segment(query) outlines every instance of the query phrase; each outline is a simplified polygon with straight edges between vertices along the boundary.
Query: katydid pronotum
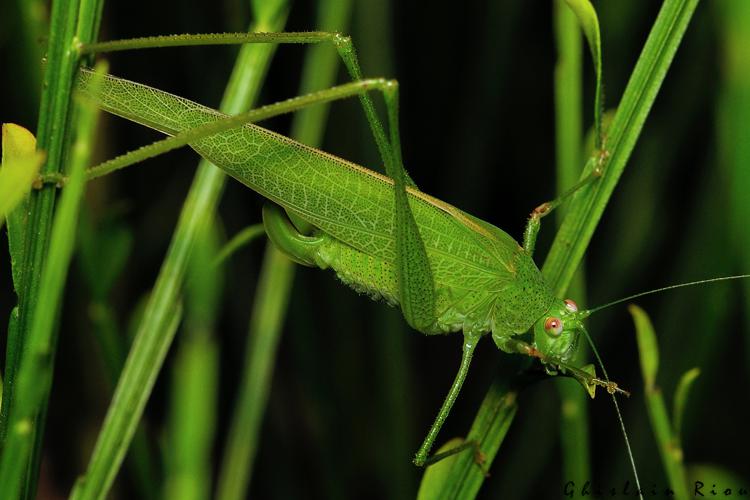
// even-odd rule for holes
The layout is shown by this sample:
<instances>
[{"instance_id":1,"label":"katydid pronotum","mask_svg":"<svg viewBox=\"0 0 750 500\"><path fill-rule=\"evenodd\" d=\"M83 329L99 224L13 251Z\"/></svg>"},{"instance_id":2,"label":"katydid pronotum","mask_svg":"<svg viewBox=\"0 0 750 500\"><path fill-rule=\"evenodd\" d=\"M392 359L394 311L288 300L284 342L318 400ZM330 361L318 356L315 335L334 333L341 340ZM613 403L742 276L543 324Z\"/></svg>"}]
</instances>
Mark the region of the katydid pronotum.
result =
<instances>
[{"instance_id":1,"label":"katydid pronotum","mask_svg":"<svg viewBox=\"0 0 750 500\"><path fill-rule=\"evenodd\" d=\"M188 144L232 176L287 210L287 215L271 204L264 209L264 220L269 237L294 260L302 264L334 269L344 282L358 290L400 305L409 324L426 335L462 331L465 339L461 366L449 393L414 462L420 466L430 462L429 452L466 376L477 341L489 332L500 350L538 357L551 372L559 370L571 374L589 388L600 385L614 392L618 386L567 364L577 345L587 311L578 311L575 303L552 296L531 257L541 216L548 212L548 205L532 214L522 246L504 232L418 190L405 173L401 164L397 117L397 84L384 80L363 80L349 38L327 33L278 34L237 35L238 40L275 43L297 43L329 41L336 45L356 82L260 109L243 116L224 120L220 113L167 93L108 75L97 81L87 69L81 72L80 91L107 111L175 136L170 148ZM318 102L329 101L359 94L386 167L388 178L248 123ZM390 139L386 136L368 96L368 90L383 91L388 109ZM131 161L109 162L91 171L91 177L101 175ZM117 49L117 45L101 44L85 48L90 52ZM527 344L516 337L532 328L534 341Z\"/></svg>"}]
</instances>

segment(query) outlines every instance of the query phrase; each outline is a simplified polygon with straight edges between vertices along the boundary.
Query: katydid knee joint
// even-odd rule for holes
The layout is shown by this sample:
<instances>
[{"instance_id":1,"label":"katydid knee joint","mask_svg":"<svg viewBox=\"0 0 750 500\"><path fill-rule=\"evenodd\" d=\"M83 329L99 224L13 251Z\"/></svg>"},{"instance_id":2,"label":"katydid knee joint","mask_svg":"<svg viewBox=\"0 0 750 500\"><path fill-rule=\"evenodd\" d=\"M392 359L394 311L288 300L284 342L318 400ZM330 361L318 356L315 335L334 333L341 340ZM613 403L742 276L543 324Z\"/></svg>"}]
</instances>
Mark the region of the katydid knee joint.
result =
<instances>
[{"instance_id":1,"label":"katydid knee joint","mask_svg":"<svg viewBox=\"0 0 750 500\"><path fill-rule=\"evenodd\" d=\"M316 252L324 239L320 237L302 235L289 219L283 209L276 204L266 203L263 208L263 222L266 233L275 246L292 260L302 265L316 267L315 256Z\"/></svg>"}]
</instances>

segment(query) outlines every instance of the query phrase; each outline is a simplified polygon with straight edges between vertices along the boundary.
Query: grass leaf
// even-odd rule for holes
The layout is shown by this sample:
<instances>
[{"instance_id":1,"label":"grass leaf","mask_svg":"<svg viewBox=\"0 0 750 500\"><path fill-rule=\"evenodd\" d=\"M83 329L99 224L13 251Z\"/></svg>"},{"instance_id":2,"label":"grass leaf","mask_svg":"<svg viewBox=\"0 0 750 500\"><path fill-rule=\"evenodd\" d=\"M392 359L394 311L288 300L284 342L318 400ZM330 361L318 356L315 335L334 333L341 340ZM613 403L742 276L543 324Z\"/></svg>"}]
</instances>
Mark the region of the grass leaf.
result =
<instances>
[{"instance_id":1,"label":"grass leaf","mask_svg":"<svg viewBox=\"0 0 750 500\"><path fill-rule=\"evenodd\" d=\"M450 471L442 472L433 479L443 486L440 490L440 495L432 498L445 499L470 499L476 496L486 478L485 471L493 461L509 429L518 408L517 400L520 388L525 382L525 378L512 378L502 375L495 378L482 403L466 439L477 443L482 455L481 468L474 453L464 451L446 459L451 461ZM426 484L423 479L422 487L427 491L435 491L438 485ZM438 463L429 467L436 467Z\"/></svg>"},{"instance_id":2,"label":"grass leaf","mask_svg":"<svg viewBox=\"0 0 750 500\"><path fill-rule=\"evenodd\" d=\"M605 156L589 159L590 168L602 161L603 173L601 178L579 192L570 203L566 217L556 236L543 267L543 273L556 295L560 296L565 292L588 246L594 231L628 161L645 122L698 2L697 0L666 0L663 4L634 69L608 132L604 147L607 152Z\"/></svg>"},{"instance_id":3,"label":"grass leaf","mask_svg":"<svg viewBox=\"0 0 750 500\"><path fill-rule=\"evenodd\" d=\"M596 81L594 109L594 125L597 149L601 147L603 143L602 123L603 103L602 61L601 38L598 19L595 9L589 0L564 0L575 14L587 40L591 54L596 77Z\"/></svg>"},{"instance_id":4,"label":"grass leaf","mask_svg":"<svg viewBox=\"0 0 750 500\"><path fill-rule=\"evenodd\" d=\"M685 413L689 392L693 385L696 379L700 374L700 369L696 367L683 374L679 381L675 392L673 404L673 434L679 448L681 448L681 434L683 418Z\"/></svg>"},{"instance_id":5,"label":"grass leaf","mask_svg":"<svg viewBox=\"0 0 750 500\"><path fill-rule=\"evenodd\" d=\"M190 259L186 289L185 333L178 352L173 372L172 395L168 431L168 444L165 461L166 471L164 498L195 499L209 498L211 493L211 458L217 413L218 391L218 351L214 331L221 298L222 273L210 264L218 250L218 237L215 223L204 226L196 241L196 247Z\"/></svg>"},{"instance_id":6,"label":"grass leaf","mask_svg":"<svg viewBox=\"0 0 750 500\"><path fill-rule=\"evenodd\" d=\"M44 152L36 151L36 140L32 133L23 127L10 123L2 124L2 165L0 169L0 219L4 219L26 196L30 190L33 182L45 158Z\"/></svg>"},{"instance_id":7,"label":"grass leaf","mask_svg":"<svg viewBox=\"0 0 750 500\"><path fill-rule=\"evenodd\" d=\"M631 305L629 309L634 319L643 373L646 404L652 428L658 444L662 462L668 478L670 486L675 491L675 498L687 500L688 495L686 475L683 465L683 454L669 419L663 396L660 389L656 385L655 380L658 368L658 349L655 333L648 315L639 306Z\"/></svg>"},{"instance_id":8,"label":"grass leaf","mask_svg":"<svg viewBox=\"0 0 750 500\"><path fill-rule=\"evenodd\" d=\"M2 167L0 167L0 228L6 217L8 222L9 245L13 283L16 291L21 290L21 266L25 257L24 245L26 212L28 204L27 197L29 191L45 158L44 153L36 150L36 139L30 131L18 125L8 123L2 125Z\"/></svg>"},{"instance_id":9,"label":"grass leaf","mask_svg":"<svg viewBox=\"0 0 750 500\"><path fill-rule=\"evenodd\" d=\"M441 493L451 484L451 471L453 466L460 456L457 454L453 454L438 462L427 467L424 472L417 495L417 500L433 500L440 497ZM435 452L437 454L448 451L464 443L464 439L460 438L454 438L448 441Z\"/></svg>"},{"instance_id":10,"label":"grass leaf","mask_svg":"<svg viewBox=\"0 0 750 500\"><path fill-rule=\"evenodd\" d=\"M659 353L654 330L650 320L644 311L639 307L635 305L630 305L629 310L635 323L641 366L644 380L647 390L654 389L659 363Z\"/></svg>"}]
</instances>

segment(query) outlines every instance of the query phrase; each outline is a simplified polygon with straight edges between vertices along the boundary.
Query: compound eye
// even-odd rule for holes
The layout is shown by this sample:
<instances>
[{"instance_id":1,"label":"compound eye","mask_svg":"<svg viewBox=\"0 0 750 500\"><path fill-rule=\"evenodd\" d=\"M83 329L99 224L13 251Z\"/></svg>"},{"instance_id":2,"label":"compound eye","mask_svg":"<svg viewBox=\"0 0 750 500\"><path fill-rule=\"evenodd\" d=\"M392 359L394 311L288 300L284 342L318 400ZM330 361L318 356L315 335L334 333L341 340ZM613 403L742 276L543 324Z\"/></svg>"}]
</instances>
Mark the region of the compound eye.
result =
<instances>
[{"instance_id":1,"label":"compound eye","mask_svg":"<svg viewBox=\"0 0 750 500\"><path fill-rule=\"evenodd\" d=\"M550 336L557 337L562 333L563 329L563 325L562 321L558 318L554 317L550 317L545 320L544 329Z\"/></svg>"},{"instance_id":2,"label":"compound eye","mask_svg":"<svg viewBox=\"0 0 750 500\"><path fill-rule=\"evenodd\" d=\"M565 298L564 303L567 309L572 312L577 312L578 308L577 303L570 299L566 299Z\"/></svg>"}]
</instances>

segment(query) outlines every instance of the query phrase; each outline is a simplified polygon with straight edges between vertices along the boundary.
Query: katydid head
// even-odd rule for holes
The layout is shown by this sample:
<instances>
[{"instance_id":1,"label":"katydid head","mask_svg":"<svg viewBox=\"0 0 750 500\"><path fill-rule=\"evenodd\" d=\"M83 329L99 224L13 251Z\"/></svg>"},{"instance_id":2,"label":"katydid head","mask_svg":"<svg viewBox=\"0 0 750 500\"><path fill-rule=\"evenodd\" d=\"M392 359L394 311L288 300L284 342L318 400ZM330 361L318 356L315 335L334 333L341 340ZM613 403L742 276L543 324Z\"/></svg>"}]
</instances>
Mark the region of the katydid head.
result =
<instances>
[{"instance_id":1,"label":"katydid head","mask_svg":"<svg viewBox=\"0 0 750 500\"><path fill-rule=\"evenodd\" d=\"M611 394L618 392L629 396L629 393L607 378L606 371L594 345L582 321L592 313L589 309L580 311L577 305L572 299L556 300L546 313L534 324L534 346L541 361L549 374L556 374L560 371L578 380L593 399L596 387L603 387ZM577 351L579 341L582 335L586 338L593 350L605 377L601 379L597 377L593 365L589 365L582 367L574 367L571 363Z\"/></svg>"},{"instance_id":2,"label":"katydid head","mask_svg":"<svg viewBox=\"0 0 750 500\"><path fill-rule=\"evenodd\" d=\"M534 346L540 359L549 373L553 374L559 370L577 379L593 398L596 386L605 388L611 395L617 392L630 396L628 392L618 387L616 383L610 381L596 348L582 321L594 313L606 308L641 297L674 289L724 281L750 278L750 274L745 274L707 279L667 286L627 296L587 310L580 310L575 302L569 299L555 301L546 313L534 325ZM575 367L569 364L576 352L581 333L586 338L602 371L603 379L597 378L593 366Z\"/></svg>"},{"instance_id":3,"label":"katydid head","mask_svg":"<svg viewBox=\"0 0 750 500\"><path fill-rule=\"evenodd\" d=\"M575 302L569 299L556 301L544 315L534 324L533 331L535 347L542 355L555 361L566 363L574 357L582 329L582 313L578 312L578 307Z\"/></svg>"}]
</instances>

